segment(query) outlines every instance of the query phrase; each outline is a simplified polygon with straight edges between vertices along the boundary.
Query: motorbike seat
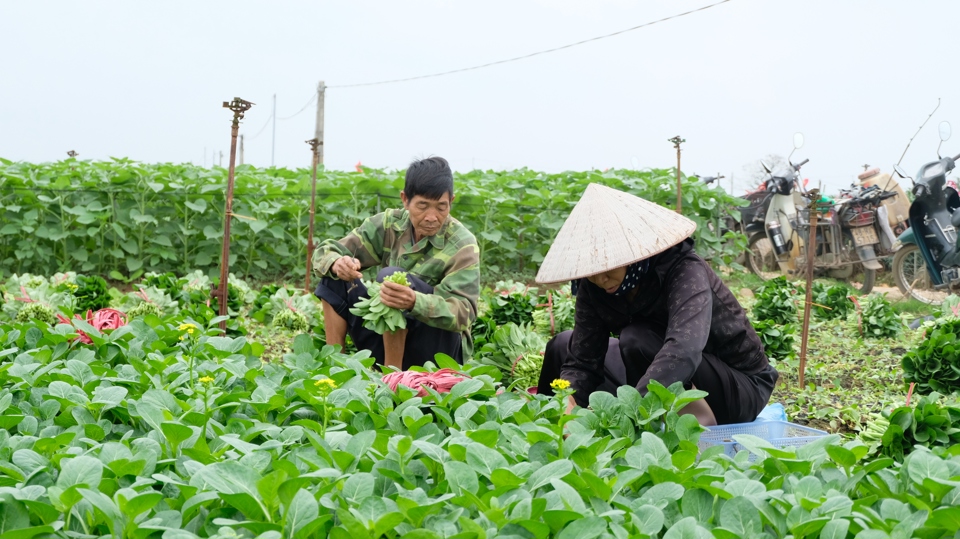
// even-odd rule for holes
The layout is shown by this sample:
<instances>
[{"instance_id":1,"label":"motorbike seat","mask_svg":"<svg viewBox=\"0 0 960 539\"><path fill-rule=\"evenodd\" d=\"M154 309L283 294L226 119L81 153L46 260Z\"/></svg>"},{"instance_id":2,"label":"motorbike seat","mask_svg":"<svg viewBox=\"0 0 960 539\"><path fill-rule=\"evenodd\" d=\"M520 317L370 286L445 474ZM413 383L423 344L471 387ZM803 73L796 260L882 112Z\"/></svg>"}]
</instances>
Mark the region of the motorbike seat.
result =
<instances>
[{"instance_id":1,"label":"motorbike seat","mask_svg":"<svg viewBox=\"0 0 960 539\"><path fill-rule=\"evenodd\" d=\"M954 211L951 216L951 224L955 227L960 227L960 211Z\"/></svg>"}]
</instances>

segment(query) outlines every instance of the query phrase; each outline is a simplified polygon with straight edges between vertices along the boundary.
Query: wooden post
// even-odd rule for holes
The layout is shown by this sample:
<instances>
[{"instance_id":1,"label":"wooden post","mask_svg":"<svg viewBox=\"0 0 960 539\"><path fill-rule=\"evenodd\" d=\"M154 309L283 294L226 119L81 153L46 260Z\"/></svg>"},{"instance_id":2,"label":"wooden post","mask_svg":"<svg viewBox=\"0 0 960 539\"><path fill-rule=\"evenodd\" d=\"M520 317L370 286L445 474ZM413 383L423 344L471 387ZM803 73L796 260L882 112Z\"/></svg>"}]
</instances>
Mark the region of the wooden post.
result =
<instances>
[{"instance_id":1,"label":"wooden post","mask_svg":"<svg viewBox=\"0 0 960 539\"><path fill-rule=\"evenodd\" d=\"M816 245L817 219L818 221L817 203L820 197L818 189L814 189L809 192L811 199L809 207L809 230L806 247L807 251L807 263L806 288L803 319L801 339L801 345L798 380L800 389L804 387L806 356L809 332L810 313L812 306L812 286L814 271L814 264Z\"/></svg>"},{"instance_id":2,"label":"wooden post","mask_svg":"<svg viewBox=\"0 0 960 539\"><path fill-rule=\"evenodd\" d=\"M679 135L667 140L673 143L677 153L677 166L676 170L677 188L677 197L676 212L681 214L682 206L682 196L681 173L681 153L680 144L686 141L685 139L681 139Z\"/></svg>"},{"instance_id":3,"label":"wooden post","mask_svg":"<svg viewBox=\"0 0 960 539\"><path fill-rule=\"evenodd\" d=\"M317 101L317 108L315 134L315 139L318 141L319 149L317 156L317 161L319 165L323 165L324 161L324 115L325 87L324 81L319 81L317 89L318 96Z\"/></svg>"},{"instance_id":4,"label":"wooden post","mask_svg":"<svg viewBox=\"0 0 960 539\"><path fill-rule=\"evenodd\" d=\"M230 228L232 216L232 203L239 122L243 117L245 112L254 104L236 97L230 102L223 102L223 107L231 110L234 115L231 132L231 146L229 162L227 192L225 201L224 230L219 288L216 292L219 302L219 316L227 315L229 259L230 243ZM226 328L226 320L221 320L220 329L225 332Z\"/></svg>"}]
</instances>

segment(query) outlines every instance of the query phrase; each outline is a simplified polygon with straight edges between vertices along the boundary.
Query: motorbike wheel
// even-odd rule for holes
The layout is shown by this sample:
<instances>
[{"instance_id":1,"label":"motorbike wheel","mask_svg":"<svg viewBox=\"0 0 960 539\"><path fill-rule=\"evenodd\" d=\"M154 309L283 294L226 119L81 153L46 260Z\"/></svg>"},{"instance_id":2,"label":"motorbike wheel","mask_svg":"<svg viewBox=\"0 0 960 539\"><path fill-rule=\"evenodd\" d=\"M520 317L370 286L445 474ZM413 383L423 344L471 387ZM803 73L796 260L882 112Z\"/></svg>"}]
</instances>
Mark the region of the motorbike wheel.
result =
<instances>
[{"instance_id":1,"label":"motorbike wheel","mask_svg":"<svg viewBox=\"0 0 960 539\"><path fill-rule=\"evenodd\" d=\"M765 281L772 279L780 275L780 269L772 243L770 241L764 233L757 233L750 238L748 244L748 250L746 253L746 264L750 271L758 276Z\"/></svg>"},{"instance_id":2,"label":"motorbike wheel","mask_svg":"<svg viewBox=\"0 0 960 539\"><path fill-rule=\"evenodd\" d=\"M852 275L847 279L852 288L860 295L866 295L870 293L875 283L876 277L876 270L864 268L861 264L855 264L852 271ZM856 258L856 246L851 233L845 230L843 238L847 252L852 253ZM856 282L857 278L862 275L859 284Z\"/></svg>"},{"instance_id":3,"label":"motorbike wheel","mask_svg":"<svg viewBox=\"0 0 960 539\"><path fill-rule=\"evenodd\" d=\"M940 305L949 293L934 289L925 261L918 246L913 244L909 244L901 247L895 254L892 264L892 269L897 286L905 297L910 297L927 304Z\"/></svg>"}]
</instances>

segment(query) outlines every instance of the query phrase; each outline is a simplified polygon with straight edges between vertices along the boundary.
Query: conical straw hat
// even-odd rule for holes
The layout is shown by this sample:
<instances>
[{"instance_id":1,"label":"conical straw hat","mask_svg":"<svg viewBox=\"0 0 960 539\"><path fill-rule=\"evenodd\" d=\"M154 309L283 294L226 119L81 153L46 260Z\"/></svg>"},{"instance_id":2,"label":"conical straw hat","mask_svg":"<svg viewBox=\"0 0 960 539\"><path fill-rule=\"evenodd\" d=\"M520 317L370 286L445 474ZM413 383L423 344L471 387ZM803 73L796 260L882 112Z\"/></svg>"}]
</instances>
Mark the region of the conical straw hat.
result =
<instances>
[{"instance_id":1,"label":"conical straw hat","mask_svg":"<svg viewBox=\"0 0 960 539\"><path fill-rule=\"evenodd\" d=\"M681 242L694 232L696 225L693 221L673 211L633 195L594 183L589 185L563 225L544 259L536 278L537 283L555 283L590 276L639 261L657 254Z\"/></svg>"}]
</instances>

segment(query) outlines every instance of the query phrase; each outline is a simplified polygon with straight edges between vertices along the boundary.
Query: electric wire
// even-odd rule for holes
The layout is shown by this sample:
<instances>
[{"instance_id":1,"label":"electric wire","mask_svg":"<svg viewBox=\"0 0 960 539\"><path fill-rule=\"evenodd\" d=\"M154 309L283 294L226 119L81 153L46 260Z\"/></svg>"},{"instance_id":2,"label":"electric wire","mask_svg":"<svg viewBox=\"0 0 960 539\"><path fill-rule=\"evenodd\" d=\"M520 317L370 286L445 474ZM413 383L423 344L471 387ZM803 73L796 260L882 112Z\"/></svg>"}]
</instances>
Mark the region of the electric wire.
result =
<instances>
[{"instance_id":1,"label":"electric wire","mask_svg":"<svg viewBox=\"0 0 960 539\"><path fill-rule=\"evenodd\" d=\"M317 94L315 92L308 102L297 112L289 116L276 118L281 121L287 120L292 118L300 114L306 110L317 98Z\"/></svg>"},{"instance_id":2,"label":"electric wire","mask_svg":"<svg viewBox=\"0 0 960 539\"><path fill-rule=\"evenodd\" d=\"M263 126L256 134L251 137L250 137L246 140L252 140L258 137L270 123L270 122L273 117L273 113L271 113L271 114L267 119Z\"/></svg>"},{"instance_id":3,"label":"electric wire","mask_svg":"<svg viewBox=\"0 0 960 539\"><path fill-rule=\"evenodd\" d=\"M721 0L718 2L649 22L615 32L556 47L519 56L468 67L429 74L397 79L393 79L381 81L327 86L327 88L350 88L404 82L437 77L479 69L521 60L562 50L622 34L695 13L706 10L731 1L732 0Z\"/></svg>"}]
</instances>

